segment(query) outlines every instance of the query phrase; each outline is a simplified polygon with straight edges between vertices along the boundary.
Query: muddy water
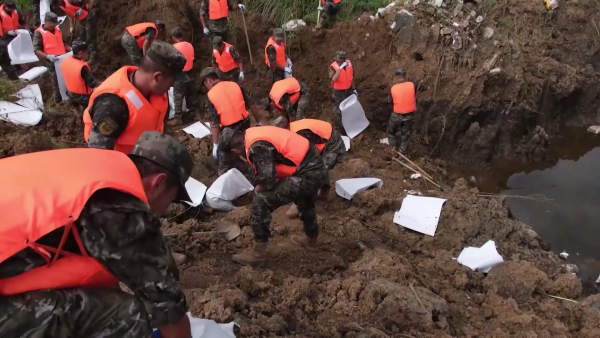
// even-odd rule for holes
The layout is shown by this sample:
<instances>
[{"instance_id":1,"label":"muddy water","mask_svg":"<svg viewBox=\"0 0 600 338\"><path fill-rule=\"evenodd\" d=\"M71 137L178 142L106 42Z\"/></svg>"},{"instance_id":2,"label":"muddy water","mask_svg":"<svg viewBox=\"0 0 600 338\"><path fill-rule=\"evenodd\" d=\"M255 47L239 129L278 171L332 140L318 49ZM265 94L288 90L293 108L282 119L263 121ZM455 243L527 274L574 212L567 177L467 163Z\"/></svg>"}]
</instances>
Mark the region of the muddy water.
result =
<instances>
[{"instance_id":1,"label":"muddy water","mask_svg":"<svg viewBox=\"0 0 600 338\"><path fill-rule=\"evenodd\" d=\"M581 130L570 129L561 137L554 140L549 150L552 161L532 164L502 161L494 163L492 171L474 173L462 172L483 192L498 193L532 198L507 198L507 203L514 217L531 226L551 248L556 254L566 251L569 255L565 262L576 264L579 268L579 275L587 292L597 292L595 282L600 272L600 135L593 135ZM552 199L548 202L542 202L541 198Z\"/></svg>"}]
</instances>

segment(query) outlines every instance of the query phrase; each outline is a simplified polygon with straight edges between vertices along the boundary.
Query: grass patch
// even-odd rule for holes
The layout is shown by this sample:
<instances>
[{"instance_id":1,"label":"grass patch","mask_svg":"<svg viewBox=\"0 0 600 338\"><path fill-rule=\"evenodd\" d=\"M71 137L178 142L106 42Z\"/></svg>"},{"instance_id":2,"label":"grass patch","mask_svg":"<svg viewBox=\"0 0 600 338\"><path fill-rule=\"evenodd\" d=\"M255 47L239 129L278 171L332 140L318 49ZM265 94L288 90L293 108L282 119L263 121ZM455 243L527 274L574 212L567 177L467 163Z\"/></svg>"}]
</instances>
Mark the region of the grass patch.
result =
<instances>
[{"instance_id":1,"label":"grass patch","mask_svg":"<svg viewBox=\"0 0 600 338\"><path fill-rule=\"evenodd\" d=\"M493 8L496 6L496 0L483 0L481 6L483 10L483 11L488 12Z\"/></svg>"},{"instance_id":2,"label":"grass patch","mask_svg":"<svg viewBox=\"0 0 600 338\"><path fill-rule=\"evenodd\" d=\"M23 13L27 12L31 10L31 1L29 0L15 0L15 3L19 12Z\"/></svg>"},{"instance_id":3,"label":"grass patch","mask_svg":"<svg viewBox=\"0 0 600 338\"><path fill-rule=\"evenodd\" d=\"M4 77L0 77L0 100L3 101L10 101L9 96L13 95L17 92L19 88L18 84L20 83L11 81ZM11 101L15 101L14 97Z\"/></svg>"}]
</instances>

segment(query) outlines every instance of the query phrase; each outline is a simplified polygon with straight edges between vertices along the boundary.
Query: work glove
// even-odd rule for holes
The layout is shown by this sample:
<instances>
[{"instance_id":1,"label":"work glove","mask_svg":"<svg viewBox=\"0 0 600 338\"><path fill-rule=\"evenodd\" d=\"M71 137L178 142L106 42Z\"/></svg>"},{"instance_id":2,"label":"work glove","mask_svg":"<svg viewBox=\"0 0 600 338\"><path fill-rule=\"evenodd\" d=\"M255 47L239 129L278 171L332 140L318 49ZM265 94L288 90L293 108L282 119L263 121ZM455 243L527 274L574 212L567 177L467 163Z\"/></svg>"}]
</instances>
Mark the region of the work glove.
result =
<instances>
[{"instance_id":1,"label":"work glove","mask_svg":"<svg viewBox=\"0 0 600 338\"><path fill-rule=\"evenodd\" d=\"M208 36L210 33L211 32L207 29L209 28L204 27L203 31L206 36Z\"/></svg>"},{"instance_id":2,"label":"work glove","mask_svg":"<svg viewBox=\"0 0 600 338\"><path fill-rule=\"evenodd\" d=\"M75 16L76 18L80 16L82 13L82 8L81 8L75 12Z\"/></svg>"},{"instance_id":3,"label":"work glove","mask_svg":"<svg viewBox=\"0 0 600 338\"><path fill-rule=\"evenodd\" d=\"M46 58L48 61L53 62L53 63L58 61L58 58L56 56L52 55L47 55Z\"/></svg>"},{"instance_id":4,"label":"work glove","mask_svg":"<svg viewBox=\"0 0 600 338\"><path fill-rule=\"evenodd\" d=\"M318 11L322 11L323 9L323 7L319 6L318 9Z\"/></svg>"},{"instance_id":5,"label":"work glove","mask_svg":"<svg viewBox=\"0 0 600 338\"><path fill-rule=\"evenodd\" d=\"M6 33L11 36L16 36L17 34L17 32L13 30L9 31Z\"/></svg>"},{"instance_id":6,"label":"work glove","mask_svg":"<svg viewBox=\"0 0 600 338\"><path fill-rule=\"evenodd\" d=\"M358 97L358 93L356 89L354 89L352 93Z\"/></svg>"},{"instance_id":7,"label":"work glove","mask_svg":"<svg viewBox=\"0 0 600 338\"><path fill-rule=\"evenodd\" d=\"M213 146L213 158L217 160L218 158L218 145L219 145L218 143L214 143Z\"/></svg>"},{"instance_id":8,"label":"work glove","mask_svg":"<svg viewBox=\"0 0 600 338\"><path fill-rule=\"evenodd\" d=\"M340 69L344 69L345 67L349 66L350 62L349 64L349 61L345 61L340 67Z\"/></svg>"},{"instance_id":9,"label":"work glove","mask_svg":"<svg viewBox=\"0 0 600 338\"><path fill-rule=\"evenodd\" d=\"M289 74L292 74L292 69L289 67L285 67L285 72Z\"/></svg>"},{"instance_id":10,"label":"work glove","mask_svg":"<svg viewBox=\"0 0 600 338\"><path fill-rule=\"evenodd\" d=\"M244 72L240 72L239 76L239 80L241 81L245 81L243 80L245 79Z\"/></svg>"},{"instance_id":11,"label":"work glove","mask_svg":"<svg viewBox=\"0 0 600 338\"><path fill-rule=\"evenodd\" d=\"M243 11L247 8L244 7L246 6L242 4L238 4L238 6L239 10Z\"/></svg>"}]
</instances>

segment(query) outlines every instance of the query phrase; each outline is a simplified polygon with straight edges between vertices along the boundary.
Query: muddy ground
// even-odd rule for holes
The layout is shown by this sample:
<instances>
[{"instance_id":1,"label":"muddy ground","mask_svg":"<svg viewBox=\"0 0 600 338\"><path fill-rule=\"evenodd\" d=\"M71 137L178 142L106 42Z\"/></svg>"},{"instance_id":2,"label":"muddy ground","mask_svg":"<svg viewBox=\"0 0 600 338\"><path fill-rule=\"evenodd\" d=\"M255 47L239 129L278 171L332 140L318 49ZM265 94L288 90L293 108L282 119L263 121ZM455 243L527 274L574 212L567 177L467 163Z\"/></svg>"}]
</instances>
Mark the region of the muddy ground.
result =
<instances>
[{"instance_id":1,"label":"muddy ground","mask_svg":"<svg viewBox=\"0 0 600 338\"><path fill-rule=\"evenodd\" d=\"M421 180L410 180L410 172L391 159L395 154L379 142L391 109L386 97L395 67L405 67L411 79L425 82L432 88L421 97L410 157L437 179L444 180L450 167L460 165L483 168L496 157L538 162L547 158L546 147L565 125L581 126L597 122L598 73L600 69L598 3L594 0L565 1L559 9L550 13L538 2L515 0L484 10L468 3L458 10L455 4L441 11L427 5L405 6L415 17L417 24L394 33L389 29L393 14L372 23L366 14L358 21L336 23L334 28L315 33L309 30L287 36L296 76L310 87L312 99L309 117L333 120L333 110L326 70L336 50L345 49L354 64L359 97L373 125L353 141L350 152L331 174L331 179L374 176L384 180L383 188L367 191L346 202L331 192L331 202L317 205L322 247L314 252L306 252L291 244L288 236L301 231L300 220L286 220L284 207L274 212L268 264L263 268L240 267L232 262L229 256L251 246L250 213L252 194L235 201L236 210L226 213L184 208L174 204L162 220L164 232L173 251L186 254L189 260L180 267L181 280L192 314L224 322L234 320L241 325L241 336L363 337L600 337L600 296L583 297L581 281L561 267L561 262L531 229L512 218L502 198L483 198L462 179L452 183L451 191L442 192ZM168 30L179 24L196 47L196 72L208 65L210 52L197 19L199 1L113 0L100 10L98 38L102 63L91 68L101 79L129 61L119 42L125 26L142 21L165 20ZM48 111L39 127L24 129L0 122L0 158L58 147L83 146L81 116L67 105L46 105ZM447 199L435 238L399 228L392 220L408 190ZM254 64L245 85L255 103L268 93L263 47L273 25L250 12L247 17ZM464 246L479 246L492 238L506 262L486 275L461 266L454 259ZM192 176L209 186L217 177L209 140L196 140L178 130L173 133L197 159ZM192 236L192 232L212 230L216 223L227 220L242 225L242 236L230 243L214 235ZM249 64L249 56L238 13L233 13L233 42ZM459 22L463 48L454 50L451 37L439 34L440 25L449 26ZM483 37L485 27L495 30L490 40ZM574 299L580 303L553 299L550 295ZM502 68L498 75L488 74L489 68ZM48 83L40 80L47 99ZM485 20L477 24L478 14Z\"/></svg>"}]
</instances>

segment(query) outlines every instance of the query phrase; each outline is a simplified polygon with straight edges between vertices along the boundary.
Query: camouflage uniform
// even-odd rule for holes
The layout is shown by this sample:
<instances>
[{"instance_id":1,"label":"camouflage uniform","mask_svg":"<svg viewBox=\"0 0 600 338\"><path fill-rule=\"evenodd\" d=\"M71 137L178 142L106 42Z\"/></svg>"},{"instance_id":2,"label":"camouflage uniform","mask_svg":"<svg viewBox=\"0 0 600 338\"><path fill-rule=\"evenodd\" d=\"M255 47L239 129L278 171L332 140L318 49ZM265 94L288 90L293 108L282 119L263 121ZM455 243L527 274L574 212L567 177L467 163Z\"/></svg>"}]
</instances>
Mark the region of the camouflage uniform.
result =
<instances>
[{"instance_id":1,"label":"camouflage uniform","mask_svg":"<svg viewBox=\"0 0 600 338\"><path fill-rule=\"evenodd\" d=\"M324 166L323 161L314 145L310 144L309 149L304 159L300 164L293 176L276 181L275 177L276 171L275 161L280 155L272 144L266 141L258 141L249 146L249 157L255 172L255 183L261 185L265 190L257 192L253 201L252 218L252 227L256 242L262 243L267 242L270 236L270 225L272 212L281 206L294 202L298 207L305 234L310 238L318 238L319 230L315 210L315 201L318 190L325 185L327 178L327 171Z\"/></svg>"},{"instance_id":2,"label":"camouflage uniform","mask_svg":"<svg viewBox=\"0 0 600 338\"><path fill-rule=\"evenodd\" d=\"M103 189L94 193L85 204L80 216L75 223L85 250L134 292L134 296L116 289L80 288L34 291L11 296L0 297L0 337L151 337L152 328L176 324L184 317L187 310L186 298L178 285L178 270L160 229L161 225L159 218L150 208L148 204L129 194L111 189ZM133 150L131 156L150 157L165 165L182 182L188 178L193 166L191 157L180 144L162 133L144 133ZM46 265L45 259L28 247L0 264L0 279L18 275L32 268ZM58 247L64 229L60 228L37 240L41 244ZM62 247L65 251L80 252L72 234Z\"/></svg>"},{"instance_id":3,"label":"camouflage uniform","mask_svg":"<svg viewBox=\"0 0 600 338\"><path fill-rule=\"evenodd\" d=\"M310 95L308 88L303 82L299 81L300 85L300 96L296 104L292 104L290 100L290 95L287 93L283 95L279 102L289 121L289 117L294 117L295 121L305 119L305 112L308 106Z\"/></svg>"},{"instance_id":4,"label":"camouflage uniform","mask_svg":"<svg viewBox=\"0 0 600 338\"><path fill-rule=\"evenodd\" d=\"M341 3L334 3L333 0L326 0L326 2L324 6L322 11L321 16L323 20L332 19L338 14L341 9Z\"/></svg>"},{"instance_id":5,"label":"camouflage uniform","mask_svg":"<svg viewBox=\"0 0 600 338\"><path fill-rule=\"evenodd\" d=\"M8 53L7 47L14 37L10 36L0 37L0 66L7 75L10 80L18 80L18 75L15 68L11 63L11 60Z\"/></svg>"},{"instance_id":6,"label":"camouflage uniform","mask_svg":"<svg viewBox=\"0 0 600 338\"><path fill-rule=\"evenodd\" d=\"M327 176L324 184L320 189L326 190L330 190L329 175L329 171L333 169L337 164L342 161L342 158L346 151L345 145L340 135L337 131L333 130L330 139L326 140L315 134L307 129L298 131L297 134L302 136L310 141L314 145L326 143L321 153Z\"/></svg>"},{"instance_id":7,"label":"camouflage uniform","mask_svg":"<svg viewBox=\"0 0 600 338\"><path fill-rule=\"evenodd\" d=\"M91 53L93 54L97 53L96 38L96 13L95 9L93 5L93 0L70 0L71 4L75 6L84 6L87 1L88 7L88 15L84 20L80 20L78 25L80 30L79 40L87 42Z\"/></svg>"},{"instance_id":8,"label":"camouflage uniform","mask_svg":"<svg viewBox=\"0 0 600 338\"><path fill-rule=\"evenodd\" d=\"M87 108L91 94L76 94L71 92L67 90L67 95L71 103L77 104ZM97 80L93 76L91 72L87 67L83 67L81 71L81 76L88 87L93 88L97 88L98 84ZM76 56L72 57L76 59L80 59Z\"/></svg>"},{"instance_id":9,"label":"camouflage uniform","mask_svg":"<svg viewBox=\"0 0 600 338\"><path fill-rule=\"evenodd\" d=\"M122 46L130 57L132 61L134 66L139 66L143 57L143 50L139 47L135 38L126 30L122 37L121 42ZM156 29L150 27L145 30L145 39L151 41L158 33Z\"/></svg>"},{"instance_id":10,"label":"camouflage uniform","mask_svg":"<svg viewBox=\"0 0 600 338\"><path fill-rule=\"evenodd\" d=\"M212 64L217 66L212 68L216 68L219 79L227 81L238 82L239 84L239 79L240 71L239 67L232 70L228 72L224 72L219 68L213 53L212 58ZM229 51L234 61L239 64L241 61L241 57L237 51L234 46L231 46ZM213 50L218 50L217 47L213 45Z\"/></svg>"},{"instance_id":11,"label":"camouflage uniform","mask_svg":"<svg viewBox=\"0 0 600 338\"><path fill-rule=\"evenodd\" d=\"M223 18L216 20L210 20L208 15L209 11L209 0L202 0L200 7L199 15L205 17L207 21L207 27L210 32L209 36L211 41L216 36L221 36L225 42L229 42L229 25L228 18ZM232 0L226 0L230 11L233 10L233 6L237 5L236 1Z\"/></svg>"},{"instance_id":12,"label":"camouflage uniform","mask_svg":"<svg viewBox=\"0 0 600 338\"><path fill-rule=\"evenodd\" d=\"M285 79L285 71L281 69L276 68L272 66L268 66L268 72L267 76L273 83L277 81ZM269 65L276 65L277 54L276 49L272 46L266 47L267 58L269 62ZM283 40L284 36L282 29L274 29L273 36L279 38ZM283 41L281 44L284 45Z\"/></svg>"},{"instance_id":13,"label":"camouflage uniform","mask_svg":"<svg viewBox=\"0 0 600 338\"><path fill-rule=\"evenodd\" d=\"M398 149L403 153L407 153L410 143L410 134L412 130L415 112L403 114L392 112L388 123L387 130L388 141L391 146ZM422 92L428 89L428 87L424 85L420 85L415 82L412 82L415 87L415 92ZM393 100L390 95L389 101L392 102Z\"/></svg>"},{"instance_id":14,"label":"camouflage uniform","mask_svg":"<svg viewBox=\"0 0 600 338\"><path fill-rule=\"evenodd\" d=\"M44 65L48 68L48 75L53 88L53 97L56 102L61 102L62 98L59 87L54 63L46 59L42 61ZM35 31L33 37L33 42L34 50L43 52L43 39L41 34L39 31Z\"/></svg>"},{"instance_id":15,"label":"camouflage uniform","mask_svg":"<svg viewBox=\"0 0 600 338\"><path fill-rule=\"evenodd\" d=\"M195 78L194 73L192 70L185 72L191 80L186 82L182 81L176 81L173 88L174 104L174 108L175 114L179 116L183 114L182 108L184 98L186 101L186 105L188 110L192 112L196 112L200 109L199 94L195 85Z\"/></svg>"}]
</instances>

